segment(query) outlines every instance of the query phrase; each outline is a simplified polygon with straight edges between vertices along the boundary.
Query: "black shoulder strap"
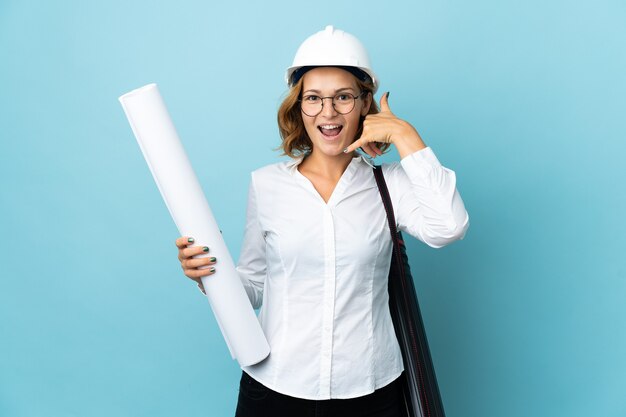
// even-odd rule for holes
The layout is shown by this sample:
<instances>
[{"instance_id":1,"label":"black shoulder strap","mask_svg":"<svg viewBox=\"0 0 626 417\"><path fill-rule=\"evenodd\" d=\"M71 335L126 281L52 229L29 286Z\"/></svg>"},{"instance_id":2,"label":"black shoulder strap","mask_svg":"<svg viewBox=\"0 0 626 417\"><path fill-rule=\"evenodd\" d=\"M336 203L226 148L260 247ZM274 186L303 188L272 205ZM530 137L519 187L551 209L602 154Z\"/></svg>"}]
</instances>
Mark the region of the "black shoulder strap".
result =
<instances>
[{"instance_id":1,"label":"black shoulder strap","mask_svg":"<svg viewBox=\"0 0 626 417\"><path fill-rule=\"evenodd\" d=\"M393 250L388 283L390 312L402 354L405 371L405 376L402 382L403 400L407 417L445 417L442 400L440 395L417 297L404 244L401 234L397 229L390 195L383 175L381 166L374 166L374 174L386 212L393 245Z\"/></svg>"},{"instance_id":2,"label":"black shoulder strap","mask_svg":"<svg viewBox=\"0 0 626 417\"><path fill-rule=\"evenodd\" d=\"M382 168L379 164L374 167L374 174L375 178L384 206L387 216L389 227L394 243L394 249L397 233L396 223L391 200L387 186L383 175Z\"/></svg>"}]
</instances>

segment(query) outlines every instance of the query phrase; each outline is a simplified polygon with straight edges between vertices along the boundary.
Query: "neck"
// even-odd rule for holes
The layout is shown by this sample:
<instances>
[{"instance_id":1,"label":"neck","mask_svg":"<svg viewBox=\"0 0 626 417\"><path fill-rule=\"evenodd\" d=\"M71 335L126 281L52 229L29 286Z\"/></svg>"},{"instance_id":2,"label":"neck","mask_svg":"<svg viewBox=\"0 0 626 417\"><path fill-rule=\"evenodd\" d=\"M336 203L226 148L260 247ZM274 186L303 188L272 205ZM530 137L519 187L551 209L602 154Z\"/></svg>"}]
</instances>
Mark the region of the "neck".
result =
<instances>
[{"instance_id":1,"label":"neck","mask_svg":"<svg viewBox=\"0 0 626 417\"><path fill-rule=\"evenodd\" d=\"M330 156L317 153L313 150L310 155L305 158L300 165L300 168L337 181L342 175L351 161L355 153L350 153L334 156Z\"/></svg>"}]
</instances>

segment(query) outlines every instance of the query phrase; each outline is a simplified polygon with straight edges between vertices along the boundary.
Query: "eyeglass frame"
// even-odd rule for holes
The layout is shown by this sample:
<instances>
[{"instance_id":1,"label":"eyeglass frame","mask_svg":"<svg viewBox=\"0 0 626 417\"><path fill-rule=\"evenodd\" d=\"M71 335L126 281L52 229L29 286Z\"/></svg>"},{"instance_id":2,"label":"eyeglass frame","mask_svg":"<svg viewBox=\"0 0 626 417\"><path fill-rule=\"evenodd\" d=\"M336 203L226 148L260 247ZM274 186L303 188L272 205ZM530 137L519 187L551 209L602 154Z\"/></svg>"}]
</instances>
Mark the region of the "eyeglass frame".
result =
<instances>
[{"instance_id":1,"label":"eyeglass frame","mask_svg":"<svg viewBox=\"0 0 626 417\"><path fill-rule=\"evenodd\" d=\"M300 108L303 113L309 117L315 117L319 115L323 110L324 103L324 99L331 99L331 103L333 108L338 114L345 115L351 113L355 107L356 99L362 99L363 95L364 95L370 92L366 90L362 90L359 94L355 96L354 94L348 92L338 93L333 96L320 97L314 94L305 95L297 100L300 104ZM319 112L313 115L310 115L303 110L302 106L303 98L309 96L316 96L320 98L322 104L320 108ZM340 95L348 95L352 96L353 100L353 105L349 112L344 113L339 112L335 106L334 98Z\"/></svg>"}]
</instances>

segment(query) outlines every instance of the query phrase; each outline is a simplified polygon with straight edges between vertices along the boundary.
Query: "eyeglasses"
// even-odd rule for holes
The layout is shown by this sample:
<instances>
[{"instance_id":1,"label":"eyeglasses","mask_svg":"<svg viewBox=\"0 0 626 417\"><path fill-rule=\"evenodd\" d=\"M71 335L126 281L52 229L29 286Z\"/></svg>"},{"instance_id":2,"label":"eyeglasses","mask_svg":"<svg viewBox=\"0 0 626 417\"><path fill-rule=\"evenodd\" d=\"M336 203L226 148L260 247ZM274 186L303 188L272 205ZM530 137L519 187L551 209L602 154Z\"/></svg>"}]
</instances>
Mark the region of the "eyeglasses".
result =
<instances>
[{"instance_id":1,"label":"eyeglasses","mask_svg":"<svg viewBox=\"0 0 626 417\"><path fill-rule=\"evenodd\" d=\"M361 98L366 92L365 90L356 96L349 93L339 93L334 96L322 97L315 95L305 95L299 100L301 104L301 109L304 114L310 117L314 117L321 113L324 105L324 99L332 99L332 106L337 113L344 115L350 113L354 108L356 99Z\"/></svg>"}]
</instances>

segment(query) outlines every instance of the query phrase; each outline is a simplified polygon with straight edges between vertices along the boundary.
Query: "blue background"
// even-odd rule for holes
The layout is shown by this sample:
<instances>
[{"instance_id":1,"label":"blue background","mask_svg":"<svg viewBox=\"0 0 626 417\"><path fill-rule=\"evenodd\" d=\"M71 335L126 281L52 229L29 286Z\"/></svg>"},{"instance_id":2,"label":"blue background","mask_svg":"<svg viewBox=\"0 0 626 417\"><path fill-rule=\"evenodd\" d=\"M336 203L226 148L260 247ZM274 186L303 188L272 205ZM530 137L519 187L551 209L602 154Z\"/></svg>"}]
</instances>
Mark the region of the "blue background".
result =
<instances>
[{"instance_id":1,"label":"blue background","mask_svg":"<svg viewBox=\"0 0 626 417\"><path fill-rule=\"evenodd\" d=\"M409 249L447 417L626 416L626 308L625 213L626 6L623 1L505 1L273 2L33 1L0 1L0 416L233 416L241 371L230 357L205 298L181 272L173 242L178 233L157 190L116 97L149 82L157 82L235 259L242 240L249 171L280 159L273 148L280 144L274 115L285 91L283 73L301 41L329 23L355 34L366 44L395 114L413 123L444 164L457 172L459 189L470 214L471 226L466 239L437 251L411 239ZM388 154L383 161L397 160L397 154Z\"/></svg>"}]
</instances>

